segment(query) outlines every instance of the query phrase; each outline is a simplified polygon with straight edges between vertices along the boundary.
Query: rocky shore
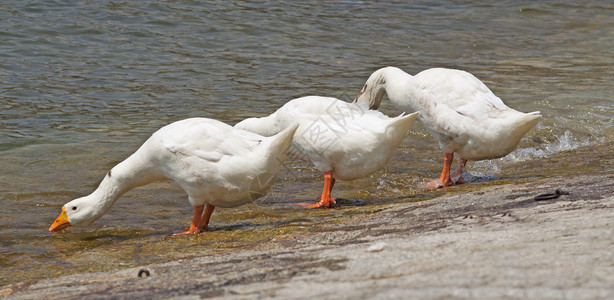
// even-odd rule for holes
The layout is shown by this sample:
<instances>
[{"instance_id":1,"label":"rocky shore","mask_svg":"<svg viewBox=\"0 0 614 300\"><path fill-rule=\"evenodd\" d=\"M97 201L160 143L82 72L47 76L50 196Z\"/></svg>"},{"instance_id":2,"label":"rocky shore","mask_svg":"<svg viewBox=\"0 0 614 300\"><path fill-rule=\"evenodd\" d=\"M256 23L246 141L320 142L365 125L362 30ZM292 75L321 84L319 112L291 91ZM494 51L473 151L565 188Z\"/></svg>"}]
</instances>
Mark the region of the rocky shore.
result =
<instances>
[{"instance_id":1,"label":"rocky shore","mask_svg":"<svg viewBox=\"0 0 614 300\"><path fill-rule=\"evenodd\" d=\"M614 156L610 153L603 153L603 149L612 149L610 144L600 148L595 160L600 167L591 167L591 173L578 166L578 174L555 175L533 178L520 178L500 184L468 184L464 187L451 187L437 193L429 200L416 202L408 198L381 204L361 206L362 211L335 222L322 223L307 230L282 233L261 244L238 251L220 251L216 254L134 267L116 271L78 274L0 287L0 295L10 299L106 299L129 298L164 299L264 299L268 298L291 299L483 299L487 298L558 299L614 299ZM534 197L546 193L553 193L558 189L570 193L553 199L536 201ZM354 205L341 199L339 205ZM553 165L562 157L549 159ZM572 157L580 152L562 154Z\"/></svg>"}]
</instances>

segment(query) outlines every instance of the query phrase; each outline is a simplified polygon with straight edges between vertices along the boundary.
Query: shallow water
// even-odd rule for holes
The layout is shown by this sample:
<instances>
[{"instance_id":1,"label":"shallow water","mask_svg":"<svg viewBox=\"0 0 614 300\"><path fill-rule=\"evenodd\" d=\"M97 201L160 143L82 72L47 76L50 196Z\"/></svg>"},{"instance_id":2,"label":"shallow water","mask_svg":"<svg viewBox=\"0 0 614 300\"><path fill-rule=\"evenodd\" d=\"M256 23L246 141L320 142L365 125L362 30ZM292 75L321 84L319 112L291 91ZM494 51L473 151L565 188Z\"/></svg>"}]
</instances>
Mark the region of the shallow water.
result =
<instances>
[{"instance_id":1,"label":"shallow water","mask_svg":"<svg viewBox=\"0 0 614 300\"><path fill-rule=\"evenodd\" d=\"M314 200L321 190L321 178L308 163L289 161L269 196L256 204L215 212L212 219L213 231L198 237L168 238L168 233L188 226L192 212L183 192L172 183L158 183L127 193L94 227L50 234L47 230L63 203L93 191L108 169L129 155L156 129L173 121L195 116L215 118L233 124L245 117L267 115L290 99L311 94L333 96L350 102L372 71L391 64L413 74L430 67L462 68L476 75L510 106L524 112L540 110L544 118L522 141L518 150L502 159L473 163L468 168L477 175L492 179L512 177L517 167L526 176L542 176L544 171L536 162L560 152L614 140L614 17L614 5L605 2L547 1L511 1L492 4L437 1L409 4L403 2L365 3L358 1L248 2L174 2L140 1L136 3L99 2L5 1L0 6L0 205L0 284L90 270L101 270L186 256L212 254L220 249L262 242L289 227L304 231L318 218L325 220L327 214L352 213L351 207L332 212L302 211L291 203ZM420 124L416 124L392 161L382 171L361 180L337 183L333 195L363 205L409 196L418 200L433 197L419 188L421 182L440 173L442 152ZM400 113L385 101L381 109L392 116ZM283 214L294 214L289 225L279 220Z\"/></svg>"}]
</instances>

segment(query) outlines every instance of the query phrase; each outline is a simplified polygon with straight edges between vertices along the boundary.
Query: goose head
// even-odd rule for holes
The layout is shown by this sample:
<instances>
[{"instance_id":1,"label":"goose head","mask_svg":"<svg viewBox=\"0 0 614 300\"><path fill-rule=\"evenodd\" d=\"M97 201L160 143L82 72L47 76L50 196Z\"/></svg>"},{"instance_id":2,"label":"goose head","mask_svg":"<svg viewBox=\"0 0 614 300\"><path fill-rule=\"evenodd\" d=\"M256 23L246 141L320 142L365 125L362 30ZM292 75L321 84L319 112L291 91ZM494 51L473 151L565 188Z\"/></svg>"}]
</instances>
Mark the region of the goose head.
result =
<instances>
[{"instance_id":1,"label":"goose head","mask_svg":"<svg viewBox=\"0 0 614 300\"><path fill-rule=\"evenodd\" d=\"M357 96L353 102L360 103L366 103L371 110L375 110L379 108L382 99L386 93L386 75L385 77L386 68L382 68L372 73Z\"/></svg>"},{"instance_id":2,"label":"goose head","mask_svg":"<svg viewBox=\"0 0 614 300\"><path fill-rule=\"evenodd\" d=\"M89 197L83 197L71 201L65 204L62 208L62 212L56 219L49 229L49 231L59 231L73 225L89 225L99 218L104 212L100 212L100 207Z\"/></svg>"}]
</instances>

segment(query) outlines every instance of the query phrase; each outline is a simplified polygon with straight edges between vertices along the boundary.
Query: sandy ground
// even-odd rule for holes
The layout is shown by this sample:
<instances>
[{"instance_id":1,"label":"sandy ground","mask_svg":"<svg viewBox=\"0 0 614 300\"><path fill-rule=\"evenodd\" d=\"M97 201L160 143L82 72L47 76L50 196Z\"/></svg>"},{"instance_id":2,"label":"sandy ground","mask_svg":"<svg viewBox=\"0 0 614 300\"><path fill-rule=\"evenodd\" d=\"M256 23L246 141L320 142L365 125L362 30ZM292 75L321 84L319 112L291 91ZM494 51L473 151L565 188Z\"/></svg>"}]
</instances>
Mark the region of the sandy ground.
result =
<instances>
[{"instance_id":1,"label":"sandy ground","mask_svg":"<svg viewBox=\"0 0 614 300\"><path fill-rule=\"evenodd\" d=\"M13 299L105 299L110 298L197 299L201 298L256 299L276 298L283 299L442 299L457 298L614 299L614 173L607 172L598 174L536 179L528 182L486 186L475 191L452 194L447 193L427 201L391 203L367 214L358 215L341 224L327 224L316 231L300 232L282 235L255 249L149 265L110 272L79 274L30 283L14 284L0 288L0 295ZM553 200L535 201L533 197L539 194L553 192L559 188L570 193ZM151 276L137 277L140 269L148 270Z\"/></svg>"}]
</instances>

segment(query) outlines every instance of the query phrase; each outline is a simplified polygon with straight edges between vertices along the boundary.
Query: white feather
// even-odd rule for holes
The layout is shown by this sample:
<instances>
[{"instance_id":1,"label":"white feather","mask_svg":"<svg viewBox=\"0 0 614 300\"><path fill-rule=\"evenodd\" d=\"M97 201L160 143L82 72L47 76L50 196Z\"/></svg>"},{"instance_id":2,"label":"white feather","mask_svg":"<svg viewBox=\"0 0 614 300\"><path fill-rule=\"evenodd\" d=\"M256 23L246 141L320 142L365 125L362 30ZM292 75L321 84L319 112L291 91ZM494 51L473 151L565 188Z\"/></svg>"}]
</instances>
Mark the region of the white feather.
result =
<instances>
[{"instance_id":1,"label":"white feather","mask_svg":"<svg viewBox=\"0 0 614 300\"><path fill-rule=\"evenodd\" d=\"M316 168L322 172L333 171L333 177L342 180L350 180L367 176L378 170L391 158L418 114L390 118L377 111L369 110L366 104L348 103L334 98L314 96L309 96L291 100L269 116L261 118L250 118L239 123L234 127L248 130L265 135L273 134L295 122L299 122L299 127L294 137L293 148L313 163Z\"/></svg>"},{"instance_id":2,"label":"white feather","mask_svg":"<svg viewBox=\"0 0 614 300\"><path fill-rule=\"evenodd\" d=\"M71 225L85 225L94 221L104 214L122 194L131 189L158 180L166 179L173 180L187 192L190 203L194 206L207 203L218 207L232 207L248 203L265 194L279 171L286 152L291 144L293 135L299 125L290 125L287 129L272 137L266 137L250 132L238 129L218 121L204 118L193 118L175 122L158 130L131 156L111 169L95 191L90 195L70 201L64 206Z\"/></svg>"},{"instance_id":3,"label":"white feather","mask_svg":"<svg viewBox=\"0 0 614 300\"><path fill-rule=\"evenodd\" d=\"M440 144L445 153L456 153L468 160L478 160L502 157L514 150L524 135L535 125L541 117L538 112L526 114L510 108L481 81L470 73L459 70L440 68L429 69L412 76L397 68L388 67L377 70L370 77L354 102L369 104L371 108L377 108L385 93L396 106L408 112L420 110L419 119Z\"/></svg>"}]
</instances>

